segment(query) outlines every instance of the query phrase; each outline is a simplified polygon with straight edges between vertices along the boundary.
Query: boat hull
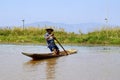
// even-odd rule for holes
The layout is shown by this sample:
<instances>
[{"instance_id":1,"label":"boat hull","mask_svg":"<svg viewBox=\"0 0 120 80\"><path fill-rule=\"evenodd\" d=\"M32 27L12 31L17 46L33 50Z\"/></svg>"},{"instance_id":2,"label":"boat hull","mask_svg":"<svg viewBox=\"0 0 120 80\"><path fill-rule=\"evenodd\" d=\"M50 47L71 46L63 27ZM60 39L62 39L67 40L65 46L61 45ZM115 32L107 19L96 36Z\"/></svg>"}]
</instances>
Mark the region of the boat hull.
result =
<instances>
[{"instance_id":1,"label":"boat hull","mask_svg":"<svg viewBox=\"0 0 120 80\"><path fill-rule=\"evenodd\" d=\"M57 57L66 56L66 55L65 51L60 51L60 55L52 55L52 53L28 53L22 52L23 55L30 57L34 60L38 60L43 59L53 58ZM67 52L69 55L77 53L77 50L67 50Z\"/></svg>"}]
</instances>

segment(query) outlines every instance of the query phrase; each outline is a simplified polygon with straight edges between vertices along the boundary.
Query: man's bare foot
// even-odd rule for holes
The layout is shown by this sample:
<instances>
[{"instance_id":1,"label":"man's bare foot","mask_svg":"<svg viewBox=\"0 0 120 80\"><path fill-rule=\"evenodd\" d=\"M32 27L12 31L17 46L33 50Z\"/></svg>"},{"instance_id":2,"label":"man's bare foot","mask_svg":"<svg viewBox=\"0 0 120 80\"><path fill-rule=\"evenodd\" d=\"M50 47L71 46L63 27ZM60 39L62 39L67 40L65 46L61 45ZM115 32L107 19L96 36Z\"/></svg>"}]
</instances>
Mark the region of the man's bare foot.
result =
<instances>
[{"instance_id":1,"label":"man's bare foot","mask_svg":"<svg viewBox=\"0 0 120 80\"><path fill-rule=\"evenodd\" d=\"M57 55L54 53L52 53L52 55Z\"/></svg>"}]
</instances>

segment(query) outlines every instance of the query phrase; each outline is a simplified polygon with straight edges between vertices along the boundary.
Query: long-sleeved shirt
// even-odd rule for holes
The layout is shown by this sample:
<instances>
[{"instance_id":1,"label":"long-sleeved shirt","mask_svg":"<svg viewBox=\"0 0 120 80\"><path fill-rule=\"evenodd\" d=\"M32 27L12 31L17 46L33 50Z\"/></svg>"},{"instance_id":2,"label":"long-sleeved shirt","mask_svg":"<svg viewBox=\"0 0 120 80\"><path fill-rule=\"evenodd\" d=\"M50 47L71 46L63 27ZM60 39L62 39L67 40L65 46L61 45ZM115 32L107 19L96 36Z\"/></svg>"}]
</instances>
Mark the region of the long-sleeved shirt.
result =
<instances>
[{"instance_id":1,"label":"long-sleeved shirt","mask_svg":"<svg viewBox=\"0 0 120 80\"><path fill-rule=\"evenodd\" d=\"M46 41L49 47L49 45L55 45L54 38L52 36L48 38L48 36L50 36L51 34L46 33L44 37L45 37ZM47 38L48 38L48 39Z\"/></svg>"}]
</instances>

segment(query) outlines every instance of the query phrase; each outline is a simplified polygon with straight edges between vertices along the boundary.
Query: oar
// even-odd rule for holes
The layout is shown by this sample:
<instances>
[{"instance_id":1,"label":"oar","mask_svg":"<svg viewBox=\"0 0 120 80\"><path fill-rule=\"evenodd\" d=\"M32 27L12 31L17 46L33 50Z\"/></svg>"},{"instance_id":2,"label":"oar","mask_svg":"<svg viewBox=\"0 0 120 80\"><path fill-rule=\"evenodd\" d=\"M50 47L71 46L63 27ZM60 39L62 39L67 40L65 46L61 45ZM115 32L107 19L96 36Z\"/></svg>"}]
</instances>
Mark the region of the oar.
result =
<instances>
[{"instance_id":1,"label":"oar","mask_svg":"<svg viewBox=\"0 0 120 80\"><path fill-rule=\"evenodd\" d=\"M55 38L55 39L57 42L65 52L68 56L68 53L64 48L59 41Z\"/></svg>"}]
</instances>

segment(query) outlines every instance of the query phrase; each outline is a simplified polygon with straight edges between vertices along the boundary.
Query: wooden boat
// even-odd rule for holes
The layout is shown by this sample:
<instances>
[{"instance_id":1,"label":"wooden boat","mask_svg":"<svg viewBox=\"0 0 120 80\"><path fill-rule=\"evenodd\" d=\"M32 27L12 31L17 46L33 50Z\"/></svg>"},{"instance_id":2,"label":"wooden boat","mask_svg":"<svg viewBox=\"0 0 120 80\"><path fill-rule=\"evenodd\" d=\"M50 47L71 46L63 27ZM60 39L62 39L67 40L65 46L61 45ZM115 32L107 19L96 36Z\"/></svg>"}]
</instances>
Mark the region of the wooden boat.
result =
<instances>
[{"instance_id":1,"label":"wooden boat","mask_svg":"<svg viewBox=\"0 0 120 80\"><path fill-rule=\"evenodd\" d=\"M53 58L57 57L66 56L66 55L65 51L60 51L60 54L58 55L54 55L51 53L26 53L22 52L23 55L30 57L34 60L38 60L43 59ZM66 50L69 55L77 53L77 50Z\"/></svg>"}]
</instances>

